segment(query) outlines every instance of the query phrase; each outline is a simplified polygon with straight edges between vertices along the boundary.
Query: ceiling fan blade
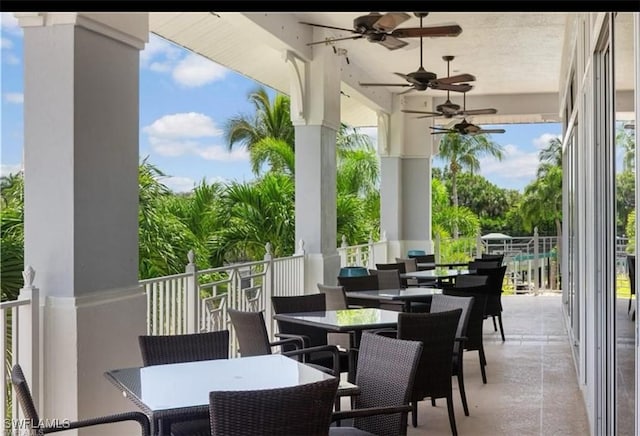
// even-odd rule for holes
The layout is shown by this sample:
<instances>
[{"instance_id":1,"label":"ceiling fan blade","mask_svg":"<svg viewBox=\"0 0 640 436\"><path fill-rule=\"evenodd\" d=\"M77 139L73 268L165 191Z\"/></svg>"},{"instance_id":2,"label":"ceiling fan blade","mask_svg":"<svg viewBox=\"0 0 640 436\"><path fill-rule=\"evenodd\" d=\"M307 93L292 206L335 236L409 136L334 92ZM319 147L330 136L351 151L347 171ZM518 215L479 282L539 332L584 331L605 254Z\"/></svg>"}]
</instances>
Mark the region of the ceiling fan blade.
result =
<instances>
[{"instance_id":1,"label":"ceiling fan blade","mask_svg":"<svg viewBox=\"0 0 640 436\"><path fill-rule=\"evenodd\" d=\"M448 131L452 131L450 130L452 129L443 127L435 126L430 126L428 127L433 130Z\"/></svg>"},{"instance_id":2,"label":"ceiling fan blade","mask_svg":"<svg viewBox=\"0 0 640 436\"><path fill-rule=\"evenodd\" d=\"M437 115L441 115L441 113L437 112L424 111L414 110L410 110L404 109L400 111L405 113L420 114Z\"/></svg>"},{"instance_id":3,"label":"ceiling fan blade","mask_svg":"<svg viewBox=\"0 0 640 436\"><path fill-rule=\"evenodd\" d=\"M327 39L323 41L318 41L305 44L308 46L320 44L329 44L336 41L349 40L358 39L363 38L363 35L357 35L341 38L327 38Z\"/></svg>"},{"instance_id":4,"label":"ceiling fan blade","mask_svg":"<svg viewBox=\"0 0 640 436\"><path fill-rule=\"evenodd\" d=\"M408 85L411 86L409 89L406 90L402 92L398 93L398 95L401 95L406 94L415 90L415 87L412 87L414 86Z\"/></svg>"},{"instance_id":5,"label":"ceiling fan blade","mask_svg":"<svg viewBox=\"0 0 640 436\"><path fill-rule=\"evenodd\" d=\"M383 31L388 32L396 28L397 26L411 18L410 15L403 12L389 12L384 15L377 20L373 25L374 29Z\"/></svg>"},{"instance_id":6,"label":"ceiling fan blade","mask_svg":"<svg viewBox=\"0 0 640 436\"><path fill-rule=\"evenodd\" d=\"M413 85L408 84L404 84L384 83L360 83L359 81L359 85L364 87L371 86L397 86L408 87Z\"/></svg>"},{"instance_id":7,"label":"ceiling fan blade","mask_svg":"<svg viewBox=\"0 0 640 436\"><path fill-rule=\"evenodd\" d=\"M416 85L422 85L422 83L413 77L408 75L396 72L394 74L398 75L398 76L403 78L409 82Z\"/></svg>"},{"instance_id":8,"label":"ceiling fan blade","mask_svg":"<svg viewBox=\"0 0 640 436\"><path fill-rule=\"evenodd\" d=\"M442 115L440 114L433 114L429 115L425 115L416 117L416 119L431 118L436 117Z\"/></svg>"},{"instance_id":9,"label":"ceiling fan blade","mask_svg":"<svg viewBox=\"0 0 640 436\"><path fill-rule=\"evenodd\" d=\"M431 132L432 135L439 134L445 134L452 133L456 133L455 131L451 130L447 130L445 131L441 131Z\"/></svg>"},{"instance_id":10,"label":"ceiling fan blade","mask_svg":"<svg viewBox=\"0 0 640 436\"><path fill-rule=\"evenodd\" d=\"M300 22L300 24L303 24L318 27L330 29L339 30L348 32L353 33L361 33L351 29L343 28L325 25L318 24L306 22Z\"/></svg>"},{"instance_id":11,"label":"ceiling fan blade","mask_svg":"<svg viewBox=\"0 0 640 436\"><path fill-rule=\"evenodd\" d=\"M433 89L442 90L446 90L460 92L466 92L474 88L468 84L441 84L437 82L431 82L429 86Z\"/></svg>"},{"instance_id":12,"label":"ceiling fan blade","mask_svg":"<svg viewBox=\"0 0 640 436\"><path fill-rule=\"evenodd\" d=\"M485 109L464 110L459 113L462 115L475 115L492 114L496 114L497 110L493 108L487 108Z\"/></svg>"},{"instance_id":13,"label":"ceiling fan blade","mask_svg":"<svg viewBox=\"0 0 640 436\"><path fill-rule=\"evenodd\" d=\"M390 50L395 50L404 47L408 45L408 43L392 36L387 36L381 40L376 42Z\"/></svg>"},{"instance_id":14,"label":"ceiling fan blade","mask_svg":"<svg viewBox=\"0 0 640 436\"><path fill-rule=\"evenodd\" d=\"M399 38L418 37L453 37L457 36L462 32L462 28L458 25L447 25L443 26L420 27L414 28L404 28L393 30L390 35Z\"/></svg>"},{"instance_id":15,"label":"ceiling fan blade","mask_svg":"<svg viewBox=\"0 0 640 436\"><path fill-rule=\"evenodd\" d=\"M444 84L451 84L461 82L465 82L474 81L476 80L475 76L474 76L470 74L460 74L460 75L438 78L436 82Z\"/></svg>"},{"instance_id":16,"label":"ceiling fan blade","mask_svg":"<svg viewBox=\"0 0 640 436\"><path fill-rule=\"evenodd\" d=\"M485 129L481 129L476 132L477 133L496 133L494 134L501 133L505 133L505 130L503 129L491 129L483 130Z\"/></svg>"}]
</instances>

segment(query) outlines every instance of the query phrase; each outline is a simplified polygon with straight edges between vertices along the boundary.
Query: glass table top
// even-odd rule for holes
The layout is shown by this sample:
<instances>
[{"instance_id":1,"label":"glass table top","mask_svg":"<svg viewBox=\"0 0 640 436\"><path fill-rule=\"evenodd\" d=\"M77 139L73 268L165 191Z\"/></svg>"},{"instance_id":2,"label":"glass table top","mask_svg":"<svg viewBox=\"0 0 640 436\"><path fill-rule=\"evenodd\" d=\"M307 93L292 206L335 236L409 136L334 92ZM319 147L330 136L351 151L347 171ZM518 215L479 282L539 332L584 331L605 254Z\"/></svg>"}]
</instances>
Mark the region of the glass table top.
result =
<instances>
[{"instance_id":1,"label":"glass table top","mask_svg":"<svg viewBox=\"0 0 640 436\"><path fill-rule=\"evenodd\" d=\"M209 405L209 391L220 390L249 390L278 388L306 384L332 378L332 376L285 356L276 354L271 355L149 366L110 370L104 374L121 389L125 397L133 395L151 411Z\"/></svg>"},{"instance_id":2,"label":"glass table top","mask_svg":"<svg viewBox=\"0 0 640 436\"><path fill-rule=\"evenodd\" d=\"M274 315L274 319L283 321L296 322L302 324L324 328L335 331L348 331L397 326L398 312L389 310L373 308L361 308L359 309L349 309L319 312L307 312L278 314Z\"/></svg>"}]
</instances>

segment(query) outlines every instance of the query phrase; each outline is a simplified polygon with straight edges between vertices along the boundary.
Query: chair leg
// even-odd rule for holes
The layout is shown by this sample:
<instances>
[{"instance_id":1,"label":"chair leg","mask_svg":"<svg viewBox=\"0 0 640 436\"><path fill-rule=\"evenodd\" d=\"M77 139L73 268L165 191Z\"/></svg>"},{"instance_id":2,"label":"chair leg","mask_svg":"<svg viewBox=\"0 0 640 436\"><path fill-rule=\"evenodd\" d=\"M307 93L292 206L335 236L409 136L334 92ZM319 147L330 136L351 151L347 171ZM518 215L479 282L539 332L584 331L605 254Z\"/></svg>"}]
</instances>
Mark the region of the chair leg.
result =
<instances>
[{"instance_id":1,"label":"chair leg","mask_svg":"<svg viewBox=\"0 0 640 436\"><path fill-rule=\"evenodd\" d=\"M453 405L452 394L450 391L447 397L447 406L450 424L453 436L457 436L457 431L454 412Z\"/></svg>"},{"instance_id":2,"label":"chair leg","mask_svg":"<svg viewBox=\"0 0 640 436\"><path fill-rule=\"evenodd\" d=\"M483 383L483 384L487 384L486 371L485 372L486 361L483 348L480 348L479 351L480 362L481 372Z\"/></svg>"},{"instance_id":3,"label":"chair leg","mask_svg":"<svg viewBox=\"0 0 640 436\"><path fill-rule=\"evenodd\" d=\"M502 340L503 342L505 341L505 337L503 327L502 318L500 313L498 316L498 318L499 326Z\"/></svg>"},{"instance_id":4,"label":"chair leg","mask_svg":"<svg viewBox=\"0 0 640 436\"><path fill-rule=\"evenodd\" d=\"M628 314L629 314L631 309L632 299L631 295L630 295L628 303Z\"/></svg>"},{"instance_id":5,"label":"chair leg","mask_svg":"<svg viewBox=\"0 0 640 436\"><path fill-rule=\"evenodd\" d=\"M432 407L436 407L436 400L435 398L431 398L431 401Z\"/></svg>"},{"instance_id":6,"label":"chair leg","mask_svg":"<svg viewBox=\"0 0 640 436\"><path fill-rule=\"evenodd\" d=\"M412 414L411 412L412 418L412 425L414 428L417 427L417 408L418 410L417 404L418 402L417 401L413 401L412 404Z\"/></svg>"},{"instance_id":7,"label":"chair leg","mask_svg":"<svg viewBox=\"0 0 640 436\"><path fill-rule=\"evenodd\" d=\"M457 375L460 394L464 412L465 416L469 416L468 404L467 402L466 393L464 385L463 367L462 360L462 356L460 356L457 371Z\"/></svg>"},{"instance_id":8,"label":"chair leg","mask_svg":"<svg viewBox=\"0 0 640 436\"><path fill-rule=\"evenodd\" d=\"M494 328L494 331L498 331L497 330L496 318L495 315L492 315L493 324Z\"/></svg>"}]
</instances>

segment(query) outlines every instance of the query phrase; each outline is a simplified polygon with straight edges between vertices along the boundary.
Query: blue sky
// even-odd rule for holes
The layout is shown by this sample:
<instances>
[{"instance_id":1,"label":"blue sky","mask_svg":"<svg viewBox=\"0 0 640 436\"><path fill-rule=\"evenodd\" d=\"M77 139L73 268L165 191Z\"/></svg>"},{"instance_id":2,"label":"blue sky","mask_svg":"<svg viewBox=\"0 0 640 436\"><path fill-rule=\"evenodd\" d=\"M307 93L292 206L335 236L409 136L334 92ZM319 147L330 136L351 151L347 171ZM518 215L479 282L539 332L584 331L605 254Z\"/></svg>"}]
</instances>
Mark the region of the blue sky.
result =
<instances>
[{"instance_id":1,"label":"blue sky","mask_svg":"<svg viewBox=\"0 0 640 436\"><path fill-rule=\"evenodd\" d=\"M258 86L256 82L151 34L150 41L141 53L140 66L140 158L146 158L169 176L162 181L175 191L186 192L200 181L231 180L248 181L253 179L246 150L239 148L228 153L222 129L228 119L239 114L252 114L253 108L246 96ZM23 92L22 31L11 13L2 13L0 82L2 90L1 119L0 171L3 176L22 168L23 127ZM506 130L505 134L493 135L493 139L505 148L505 158L500 162L487 158L481 158L481 174L500 187L522 190L525 185L534 179L538 163L538 151L562 131L560 124L495 125ZM442 162L435 157L433 166L443 166ZM374 129L365 129L374 136Z\"/></svg>"}]
</instances>

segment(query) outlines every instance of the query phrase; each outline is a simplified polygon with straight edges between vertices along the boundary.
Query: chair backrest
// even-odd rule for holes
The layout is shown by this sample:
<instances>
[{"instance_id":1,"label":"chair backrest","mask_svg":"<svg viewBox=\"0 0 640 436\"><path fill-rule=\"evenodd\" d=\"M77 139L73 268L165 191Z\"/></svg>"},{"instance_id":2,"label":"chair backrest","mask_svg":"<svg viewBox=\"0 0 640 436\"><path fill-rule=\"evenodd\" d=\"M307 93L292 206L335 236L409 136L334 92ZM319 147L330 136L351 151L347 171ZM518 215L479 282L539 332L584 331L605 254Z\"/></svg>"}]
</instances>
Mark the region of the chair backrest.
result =
<instances>
[{"instance_id":1,"label":"chair backrest","mask_svg":"<svg viewBox=\"0 0 640 436\"><path fill-rule=\"evenodd\" d=\"M405 265L405 272L414 272L418 270L417 267L417 259L413 258L400 258L396 257L395 259L397 263L404 263Z\"/></svg>"},{"instance_id":2,"label":"chair backrest","mask_svg":"<svg viewBox=\"0 0 640 436\"><path fill-rule=\"evenodd\" d=\"M488 260L476 259L474 260L469 262L468 269L471 270L494 268L500 267L502 263L501 261L493 260Z\"/></svg>"},{"instance_id":3,"label":"chair backrest","mask_svg":"<svg viewBox=\"0 0 640 436\"><path fill-rule=\"evenodd\" d=\"M435 263L435 254L431 254L417 255L409 254L408 257L416 259L417 263Z\"/></svg>"},{"instance_id":4,"label":"chair backrest","mask_svg":"<svg viewBox=\"0 0 640 436\"><path fill-rule=\"evenodd\" d=\"M399 273L406 273L406 266L404 262L397 262L395 263L376 263L376 269L379 270L390 270L394 269L399 271Z\"/></svg>"},{"instance_id":5,"label":"chair backrest","mask_svg":"<svg viewBox=\"0 0 640 436\"><path fill-rule=\"evenodd\" d=\"M345 290L343 286L334 286L317 283L318 291L325 294L326 304L326 310L336 310L347 309L348 307L347 299L345 294Z\"/></svg>"},{"instance_id":6,"label":"chair backrest","mask_svg":"<svg viewBox=\"0 0 640 436\"><path fill-rule=\"evenodd\" d=\"M378 289L378 280L377 276L373 275L367 275L365 276L343 277L338 277L338 281L339 285L343 286L345 291L369 290L373 290Z\"/></svg>"},{"instance_id":7,"label":"chair backrest","mask_svg":"<svg viewBox=\"0 0 640 436\"><path fill-rule=\"evenodd\" d=\"M635 255L628 255L627 258L627 262L629 277L630 287L630 291L633 296L636 292L636 288L635 267Z\"/></svg>"},{"instance_id":8,"label":"chair backrest","mask_svg":"<svg viewBox=\"0 0 640 436\"><path fill-rule=\"evenodd\" d=\"M324 293L318 293L294 296L272 296L271 300L273 308L276 314L285 313L324 311L326 310L326 297ZM327 331L321 328L283 321L277 321L278 329L279 333L306 336L309 340L304 347L311 347L323 345L327 345ZM296 348L294 345L284 345L282 351L290 351Z\"/></svg>"},{"instance_id":9,"label":"chair backrest","mask_svg":"<svg viewBox=\"0 0 640 436\"><path fill-rule=\"evenodd\" d=\"M17 364L12 367L11 378L12 384L25 419L30 425L30 429L33 430L41 429L40 421L32 396L30 389L20 365ZM34 434L42 434L37 432Z\"/></svg>"},{"instance_id":10,"label":"chair backrest","mask_svg":"<svg viewBox=\"0 0 640 436\"><path fill-rule=\"evenodd\" d=\"M485 310L487 302L487 294L483 293L471 292L467 290L451 288L453 289L443 289L443 294L460 297L473 297L473 303L470 309L466 333L467 341L465 341L464 348L468 350L478 350L483 348L483 325Z\"/></svg>"},{"instance_id":11,"label":"chair backrest","mask_svg":"<svg viewBox=\"0 0 640 436\"><path fill-rule=\"evenodd\" d=\"M360 343L355 384L360 387L361 393L355 397L355 409L377 407L405 405L409 403L418 365L423 348L422 342L394 339L364 331ZM406 434L407 422L407 413L400 414L380 415L366 417L354 418L354 426L374 434L397 435Z\"/></svg>"},{"instance_id":12,"label":"chair backrest","mask_svg":"<svg viewBox=\"0 0 640 436\"><path fill-rule=\"evenodd\" d=\"M501 262L501 264L504 260L504 254L492 254L482 253L481 255L481 259L484 260L497 260Z\"/></svg>"},{"instance_id":13,"label":"chair backrest","mask_svg":"<svg viewBox=\"0 0 640 436\"><path fill-rule=\"evenodd\" d=\"M412 393L412 400L418 401L429 395L432 399L446 397L451 393L451 378L453 374L453 357L455 338L462 309L458 308L453 310L434 313L411 313L403 312L398 315L398 327L397 334L400 339L419 341L423 343L423 350L418 367Z\"/></svg>"},{"instance_id":14,"label":"chair backrest","mask_svg":"<svg viewBox=\"0 0 640 436\"><path fill-rule=\"evenodd\" d=\"M218 331L189 334L153 336L155 335L143 335L139 336L139 346L141 353L144 366L206 360L225 359L229 358L229 330Z\"/></svg>"},{"instance_id":15,"label":"chair backrest","mask_svg":"<svg viewBox=\"0 0 640 436\"><path fill-rule=\"evenodd\" d=\"M247 312L229 308L227 311L234 329L238 343L240 355L243 357L272 354L272 352L263 313L261 312Z\"/></svg>"},{"instance_id":16,"label":"chair backrest","mask_svg":"<svg viewBox=\"0 0 640 436\"><path fill-rule=\"evenodd\" d=\"M370 270L371 274L377 276L378 280L378 289L397 289L401 288L401 281L399 271L392 269L387 270Z\"/></svg>"},{"instance_id":17,"label":"chair backrest","mask_svg":"<svg viewBox=\"0 0 640 436\"><path fill-rule=\"evenodd\" d=\"M473 297L462 297L447 295L437 294L432 296L432 299L430 309L430 313L444 312L456 309L462 309L462 311L456 332L456 337L461 337L466 336L468 322L473 302Z\"/></svg>"},{"instance_id":18,"label":"chair backrest","mask_svg":"<svg viewBox=\"0 0 640 436\"><path fill-rule=\"evenodd\" d=\"M475 271L477 275L484 275L488 277L486 289L487 295L488 293L485 313L487 315L499 315L502 311L501 298L503 282L507 267L506 265L495 268L479 268Z\"/></svg>"},{"instance_id":19,"label":"chair backrest","mask_svg":"<svg viewBox=\"0 0 640 436\"><path fill-rule=\"evenodd\" d=\"M467 290L471 292L488 292L488 290L486 289L488 281L488 276L485 275L470 274L466 275L461 275L456 277L455 280L454 287L460 289Z\"/></svg>"},{"instance_id":20,"label":"chair backrest","mask_svg":"<svg viewBox=\"0 0 640 436\"><path fill-rule=\"evenodd\" d=\"M209 393L209 406L211 430L211 436L305 435L326 436L329 432L334 402L339 382L339 378L332 378L327 380L290 387L272 389L229 391L213 391Z\"/></svg>"}]
</instances>

